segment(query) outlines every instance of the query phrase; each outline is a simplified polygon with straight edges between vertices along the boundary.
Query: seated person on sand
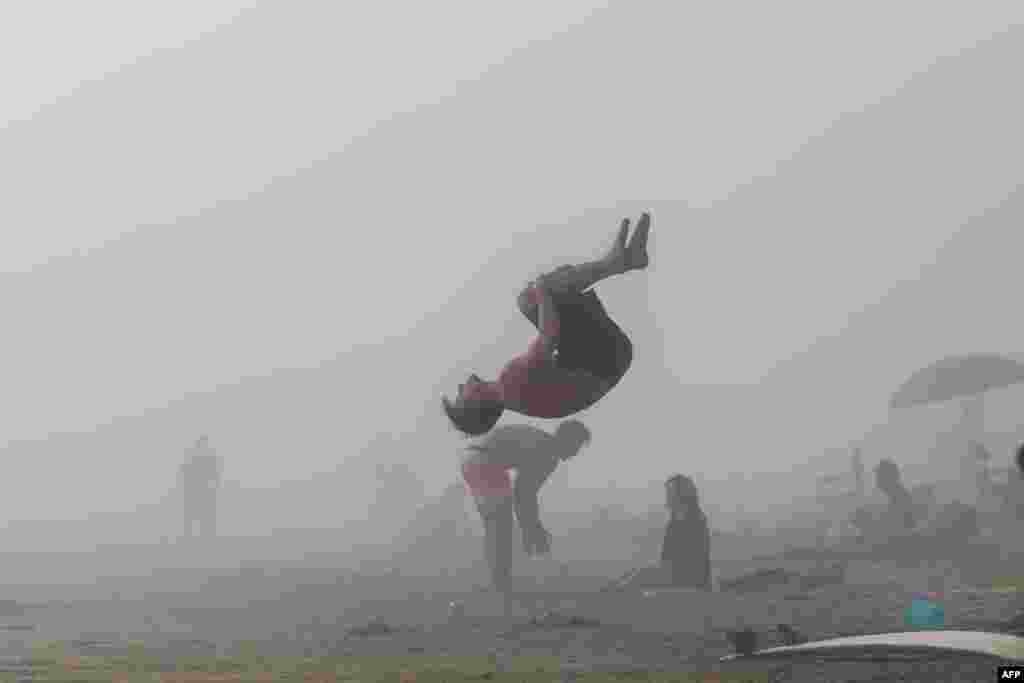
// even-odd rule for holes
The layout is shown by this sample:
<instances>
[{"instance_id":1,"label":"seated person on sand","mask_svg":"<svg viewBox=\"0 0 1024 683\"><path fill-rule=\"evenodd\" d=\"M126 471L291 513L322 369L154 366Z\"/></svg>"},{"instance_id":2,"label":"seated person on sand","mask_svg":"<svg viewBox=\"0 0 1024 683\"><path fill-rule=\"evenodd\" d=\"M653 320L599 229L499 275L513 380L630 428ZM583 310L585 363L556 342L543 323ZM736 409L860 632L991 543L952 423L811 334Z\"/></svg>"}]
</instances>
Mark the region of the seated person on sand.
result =
<instances>
[{"instance_id":1,"label":"seated person on sand","mask_svg":"<svg viewBox=\"0 0 1024 683\"><path fill-rule=\"evenodd\" d=\"M691 478L677 474L666 480L666 506L669 512L669 520L665 530L660 564L633 570L611 585L616 589L673 588L694 588L708 590L712 588L710 557L710 533L707 519L700 506L697 488Z\"/></svg>"},{"instance_id":2,"label":"seated person on sand","mask_svg":"<svg viewBox=\"0 0 1024 683\"><path fill-rule=\"evenodd\" d=\"M889 500L883 505L871 503L863 505L853 512L849 518L851 525L858 530L860 542L877 543L912 534L917 527L918 519L918 508L901 479L899 468L892 460L884 459L875 468L876 488Z\"/></svg>"},{"instance_id":3,"label":"seated person on sand","mask_svg":"<svg viewBox=\"0 0 1024 683\"><path fill-rule=\"evenodd\" d=\"M517 524L521 532L522 547L528 555L547 555L551 550L551 537L540 521L538 492L560 463L574 457L592 439L589 429L579 420L566 420L560 424L553 435L529 425L504 425L469 443L462 451L461 465L462 475L480 513L484 529L485 557L490 570L493 587L502 590L508 587L511 562L519 545L515 536ZM511 469L516 471L514 486L510 474Z\"/></svg>"}]
</instances>

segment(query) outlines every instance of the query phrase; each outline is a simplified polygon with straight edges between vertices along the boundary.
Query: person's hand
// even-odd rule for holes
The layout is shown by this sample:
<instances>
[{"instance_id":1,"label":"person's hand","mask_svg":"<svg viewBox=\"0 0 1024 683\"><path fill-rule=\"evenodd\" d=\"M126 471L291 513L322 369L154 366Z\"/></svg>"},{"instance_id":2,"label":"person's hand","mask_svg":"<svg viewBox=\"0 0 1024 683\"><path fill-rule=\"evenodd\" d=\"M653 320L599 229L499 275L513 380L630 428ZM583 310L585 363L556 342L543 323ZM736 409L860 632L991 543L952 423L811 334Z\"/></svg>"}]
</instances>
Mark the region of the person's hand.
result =
<instances>
[{"instance_id":1,"label":"person's hand","mask_svg":"<svg viewBox=\"0 0 1024 683\"><path fill-rule=\"evenodd\" d=\"M530 528L523 527L521 531L522 533L522 541L524 552L528 555L532 556L534 547L533 533Z\"/></svg>"},{"instance_id":2,"label":"person's hand","mask_svg":"<svg viewBox=\"0 0 1024 683\"><path fill-rule=\"evenodd\" d=\"M551 536L542 525L538 524L523 532L524 549L528 555L532 556L539 555L545 555L550 553L551 545Z\"/></svg>"},{"instance_id":3,"label":"person's hand","mask_svg":"<svg viewBox=\"0 0 1024 683\"><path fill-rule=\"evenodd\" d=\"M551 535L543 527L539 527L538 532L538 543L536 547L537 554L542 555L548 555L551 551Z\"/></svg>"}]
</instances>

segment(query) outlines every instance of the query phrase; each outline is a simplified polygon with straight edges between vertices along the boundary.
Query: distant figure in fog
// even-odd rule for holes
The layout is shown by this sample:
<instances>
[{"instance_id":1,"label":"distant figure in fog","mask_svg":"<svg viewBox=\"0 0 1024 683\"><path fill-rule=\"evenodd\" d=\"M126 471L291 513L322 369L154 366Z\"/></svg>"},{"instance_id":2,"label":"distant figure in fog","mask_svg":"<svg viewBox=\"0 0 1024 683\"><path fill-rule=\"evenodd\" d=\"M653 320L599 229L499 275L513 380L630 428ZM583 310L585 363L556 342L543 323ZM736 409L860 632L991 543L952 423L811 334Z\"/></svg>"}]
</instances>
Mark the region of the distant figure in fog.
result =
<instances>
[{"instance_id":1,"label":"distant figure in fog","mask_svg":"<svg viewBox=\"0 0 1024 683\"><path fill-rule=\"evenodd\" d=\"M669 521L666 527L660 560L673 587L711 588L710 532L706 516L700 507L698 493L695 483L688 477L677 473L666 481L666 504L669 514Z\"/></svg>"},{"instance_id":2,"label":"distant figure in fog","mask_svg":"<svg viewBox=\"0 0 1024 683\"><path fill-rule=\"evenodd\" d=\"M484 524L485 555L494 587L504 590L508 585L511 561L516 551L515 530L518 522L523 550L530 555L542 555L550 552L551 538L540 519L538 498L540 490L559 464L572 458L592 439L589 429L579 420L566 420L551 434L529 425L510 425L497 428L466 446L462 452L461 471L468 490L473 497ZM514 470L516 475L514 486L510 473Z\"/></svg>"},{"instance_id":3,"label":"distant figure in fog","mask_svg":"<svg viewBox=\"0 0 1024 683\"><path fill-rule=\"evenodd\" d=\"M986 497L991 495L993 482L991 475L990 465L992 458L990 451L980 442L972 441L970 448L975 460L977 468L976 479L979 497Z\"/></svg>"},{"instance_id":4,"label":"distant figure in fog","mask_svg":"<svg viewBox=\"0 0 1024 683\"><path fill-rule=\"evenodd\" d=\"M912 531L917 523L913 500L902 480L899 468L892 460L884 459L876 466L875 472L876 486L889 500L889 507L882 523L886 531L897 534Z\"/></svg>"},{"instance_id":5,"label":"distant figure in fog","mask_svg":"<svg viewBox=\"0 0 1024 683\"><path fill-rule=\"evenodd\" d=\"M205 435L198 439L189 452L179 471L181 488L183 493L184 523L184 534L185 538L195 536L212 537L216 535L217 513L217 495L221 484L222 472L222 462L209 446L208 439Z\"/></svg>"},{"instance_id":6,"label":"distant figure in fog","mask_svg":"<svg viewBox=\"0 0 1024 683\"><path fill-rule=\"evenodd\" d=\"M980 441L971 441L970 448L975 464L976 496L976 508L983 526L989 530L998 523L997 519L1001 514L1001 501L998 494L999 484L993 479L991 468L992 456L990 451Z\"/></svg>"},{"instance_id":7,"label":"distant figure in fog","mask_svg":"<svg viewBox=\"0 0 1024 683\"><path fill-rule=\"evenodd\" d=\"M851 467L854 478L854 495L859 502L865 495L865 471L861 448L855 448L852 457Z\"/></svg>"},{"instance_id":8,"label":"distant figure in fog","mask_svg":"<svg viewBox=\"0 0 1024 683\"><path fill-rule=\"evenodd\" d=\"M1013 520L1024 520L1024 443L1015 452L1015 462L1009 471L1006 484L1000 487L998 491L1001 502L1001 510L1004 516Z\"/></svg>"}]
</instances>

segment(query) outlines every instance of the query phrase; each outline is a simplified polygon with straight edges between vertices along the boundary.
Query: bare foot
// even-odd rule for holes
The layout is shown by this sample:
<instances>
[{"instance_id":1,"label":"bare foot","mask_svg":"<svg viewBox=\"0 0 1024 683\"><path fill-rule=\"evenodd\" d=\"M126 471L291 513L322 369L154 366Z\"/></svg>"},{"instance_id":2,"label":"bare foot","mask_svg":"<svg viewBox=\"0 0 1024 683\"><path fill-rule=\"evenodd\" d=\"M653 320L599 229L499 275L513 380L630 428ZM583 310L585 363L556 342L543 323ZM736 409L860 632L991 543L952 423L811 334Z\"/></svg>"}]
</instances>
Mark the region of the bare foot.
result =
<instances>
[{"instance_id":1,"label":"bare foot","mask_svg":"<svg viewBox=\"0 0 1024 683\"><path fill-rule=\"evenodd\" d=\"M624 272L629 269L629 264L627 244L627 238L629 233L630 219L623 219L613 245L603 259L619 272Z\"/></svg>"},{"instance_id":2,"label":"bare foot","mask_svg":"<svg viewBox=\"0 0 1024 683\"><path fill-rule=\"evenodd\" d=\"M641 217L626 249L626 267L630 270L638 270L647 268L650 261L647 246L650 229L650 214L645 212Z\"/></svg>"}]
</instances>

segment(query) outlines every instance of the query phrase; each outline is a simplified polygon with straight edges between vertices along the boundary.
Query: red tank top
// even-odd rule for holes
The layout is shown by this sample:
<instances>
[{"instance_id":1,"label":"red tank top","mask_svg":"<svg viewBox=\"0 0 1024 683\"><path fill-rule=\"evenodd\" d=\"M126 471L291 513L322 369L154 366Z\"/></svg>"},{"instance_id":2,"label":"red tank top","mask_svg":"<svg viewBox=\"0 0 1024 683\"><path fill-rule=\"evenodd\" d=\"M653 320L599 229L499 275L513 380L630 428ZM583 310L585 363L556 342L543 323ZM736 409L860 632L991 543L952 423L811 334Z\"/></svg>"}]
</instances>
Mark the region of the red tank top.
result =
<instances>
[{"instance_id":1,"label":"red tank top","mask_svg":"<svg viewBox=\"0 0 1024 683\"><path fill-rule=\"evenodd\" d=\"M502 370L496 384L503 400L520 407L522 413L532 417L554 419L566 417L580 411L582 407L581 387L571 382L563 381L538 380L532 372L534 368L547 361L544 354L544 336L538 336L531 344L526 353L513 359Z\"/></svg>"}]
</instances>

